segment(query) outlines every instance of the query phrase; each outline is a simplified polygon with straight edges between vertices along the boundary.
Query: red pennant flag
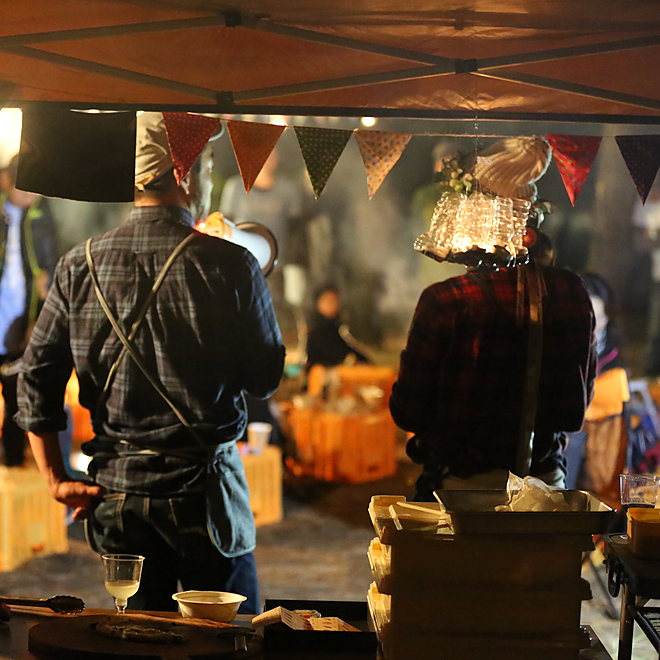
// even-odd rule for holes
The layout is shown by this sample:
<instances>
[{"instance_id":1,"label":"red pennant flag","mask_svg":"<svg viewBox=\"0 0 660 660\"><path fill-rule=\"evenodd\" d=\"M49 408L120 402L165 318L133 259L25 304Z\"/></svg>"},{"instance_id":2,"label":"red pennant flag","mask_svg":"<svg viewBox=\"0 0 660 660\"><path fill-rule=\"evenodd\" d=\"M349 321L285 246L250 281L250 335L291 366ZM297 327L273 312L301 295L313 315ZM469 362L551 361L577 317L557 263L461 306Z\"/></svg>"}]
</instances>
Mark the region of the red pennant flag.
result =
<instances>
[{"instance_id":1,"label":"red pennant flag","mask_svg":"<svg viewBox=\"0 0 660 660\"><path fill-rule=\"evenodd\" d=\"M163 115L172 157L174 164L174 171L177 183L181 182L202 152L208 141L215 132L222 121L218 118L188 113L177 113L163 112Z\"/></svg>"},{"instance_id":2,"label":"red pennant flag","mask_svg":"<svg viewBox=\"0 0 660 660\"><path fill-rule=\"evenodd\" d=\"M275 147L285 127L280 125L239 121L227 121L227 127L246 192L249 192L264 164Z\"/></svg>"},{"instance_id":3,"label":"red pennant flag","mask_svg":"<svg viewBox=\"0 0 660 660\"><path fill-rule=\"evenodd\" d=\"M398 160L411 138L411 134L392 133L380 131L356 130L355 137L366 169L369 197L371 199L391 169Z\"/></svg>"},{"instance_id":4,"label":"red pennant flag","mask_svg":"<svg viewBox=\"0 0 660 660\"><path fill-rule=\"evenodd\" d=\"M304 127L296 126L295 130L299 145L314 192L316 199L320 196L327 182L353 131L340 129L327 129L315 127Z\"/></svg>"},{"instance_id":5,"label":"red pennant flag","mask_svg":"<svg viewBox=\"0 0 660 660\"><path fill-rule=\"evenodd\" d=\"M660 135L632 135L630 136L617 136L616 141L642 202L645 203L660 166Z\"/></svg>"},{"instance_id":6,"label":"red pennant flag","mask_svg":"<svg viewBox=\"0 0 660 660\"><path fill-rule=\"evenodd\" d=\"M546 135L547 140L550 144L567 192L573 206L581 190L599 148L602 137L596 136Z\"/></svg>"}]
</instances>

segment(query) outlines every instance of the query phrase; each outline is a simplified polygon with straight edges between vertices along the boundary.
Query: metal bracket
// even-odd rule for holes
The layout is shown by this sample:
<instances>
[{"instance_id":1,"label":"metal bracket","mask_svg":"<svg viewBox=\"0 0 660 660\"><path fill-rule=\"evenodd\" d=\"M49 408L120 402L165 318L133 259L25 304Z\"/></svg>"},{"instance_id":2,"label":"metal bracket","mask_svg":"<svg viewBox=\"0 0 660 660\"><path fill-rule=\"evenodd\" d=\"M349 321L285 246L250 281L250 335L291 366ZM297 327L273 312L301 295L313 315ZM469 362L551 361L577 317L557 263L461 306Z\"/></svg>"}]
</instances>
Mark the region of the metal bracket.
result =
<instances>
[{"instance_id":1,"label":"metal bracket","mask_svg":"<svg viewBox=\"0 0 660 660\"><path fill-rule=\"evenodd\" d=\"M216 104L223 110L228 112L235 110L236 106L233 92L227 91L221 91L216 93Z\"/></svg>"},{"instance_id":2,"label":"metal bracket","mask_svg":"<svg viewBox=\"0 0 660 660\"><path fill-rule=\"evenodd\" d=\"M478 61L475 59L454 59L455 74L462 74L474 72L478 71L479 69Z\"/></svg>"},{"instance_id":3,"label":"metal bracket","mask_svg":"<svg viewBox=\"0 0 660 660\"><path fill-rule=\"evenodd\" d=\"M225 26L231 28L238 27L243 25L243 17L241 12L237 10L229 10L222 12L225 22Z\"/></svg>"}]
</instances>

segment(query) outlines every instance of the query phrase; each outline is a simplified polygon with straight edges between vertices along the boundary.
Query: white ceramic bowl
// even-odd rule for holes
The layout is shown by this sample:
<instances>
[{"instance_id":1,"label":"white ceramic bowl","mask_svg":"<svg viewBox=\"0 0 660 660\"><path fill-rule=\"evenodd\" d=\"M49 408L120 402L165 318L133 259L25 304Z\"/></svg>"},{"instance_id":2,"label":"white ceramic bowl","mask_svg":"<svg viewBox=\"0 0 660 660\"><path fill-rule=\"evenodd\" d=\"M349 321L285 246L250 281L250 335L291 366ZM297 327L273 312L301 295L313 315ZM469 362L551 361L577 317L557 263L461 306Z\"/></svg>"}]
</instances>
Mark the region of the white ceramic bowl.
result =
<instances>
[{"instance_id":1,"label":"white ceramic bowl","mask_svg":"<svg viewBox=\"0 0 660 660\"><path fill-rule=\"evenodd\" d=\"M236 593L212 591L186 591L174 594L172 598L178 602L179 608L183 617L201 618L224 622L234 621L241 603L247 599L245 596Z\"/></svg>"}]
</instances>

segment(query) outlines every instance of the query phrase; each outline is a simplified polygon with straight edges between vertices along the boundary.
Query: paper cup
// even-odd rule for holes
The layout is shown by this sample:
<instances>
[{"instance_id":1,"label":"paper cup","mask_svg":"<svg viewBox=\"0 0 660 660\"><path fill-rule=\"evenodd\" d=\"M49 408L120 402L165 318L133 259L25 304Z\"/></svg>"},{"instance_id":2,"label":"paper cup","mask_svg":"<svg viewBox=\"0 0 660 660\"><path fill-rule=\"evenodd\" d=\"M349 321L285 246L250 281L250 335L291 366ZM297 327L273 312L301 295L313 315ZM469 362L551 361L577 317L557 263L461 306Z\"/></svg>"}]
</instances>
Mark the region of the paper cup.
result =
<instances>
[{"instance_id":1,"label":"paper cup","mask_svg":"<svg viewBox=\"0 0 660 660\"><path fill-rule=\"evenodd\" d=\"M269 442L272 429L272 425L268 423L256 422L248 423L247 431L248 441L248 446L251 452L255 454L261 454Z\"/></svg>"}]
</instances>

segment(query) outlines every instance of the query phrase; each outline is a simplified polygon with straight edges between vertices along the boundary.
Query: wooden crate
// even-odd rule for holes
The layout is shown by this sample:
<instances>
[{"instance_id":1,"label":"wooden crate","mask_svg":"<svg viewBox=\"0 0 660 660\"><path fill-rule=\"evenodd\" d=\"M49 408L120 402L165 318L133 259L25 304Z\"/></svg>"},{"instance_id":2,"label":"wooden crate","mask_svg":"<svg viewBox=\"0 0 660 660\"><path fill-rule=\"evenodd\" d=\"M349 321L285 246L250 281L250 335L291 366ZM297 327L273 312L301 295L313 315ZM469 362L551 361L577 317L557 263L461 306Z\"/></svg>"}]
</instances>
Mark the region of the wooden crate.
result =
<instances>
[{"instance_id":1,"label":"wooden crate","mask_svg":"<svg viewBox=\"0 0 660 660\"><path fill-rule=\"evenodd\" d=\"M396 470L396 427L387 409L370 412L345 415L317 409L294 409L289 412L288 421L296 444L297 454L297 466L301 473L311 475L320 480L361 483L393 475Z\"/></svg>"},{"instance_id":2,"label":"wooden crate","mask_svg":"<svg viewBox=\"0 0 660 660\"><path fill-rule=\"evenodd\" d=\"M308 394L314 397L321 396L326 379L332 375L339 381L339 396L354 396L359 388L367 386L376 386L381 388L383 392L381 407L387 407L394 383L397 377L396 372L388 367L378 366L367 364L357 364L355 365L342 365L335 367L324 367L320 365L314 365L310 370L308 378Z\"/></svg>"},{"instance_id":3,"label":"wooden crate","mask_svg":"<svg viewBox=\"0 0 660 660\"><path fill-rule=\"evenodd\" d=\"M242 460L245 468L246 476L250 491L250 502L257 526L279 522L283 518L282 497L282 457L281 450L275 446L269 444L261 454L255 454L247 453L247 447L241 447Z\"/></svg>"},{"instance_id":4,"label":"wooden crate","mask_svg":"<svg viewBox=\"0 0 660 660\"><path fill-rule=\"evenodd\" d=\"M35 557L68 552L68 544L65 506L57 502L50 496L44 479L34 466L16 468L0 467L0 571L11 571L21 564Z\"/></svg>"}]
</instances>

